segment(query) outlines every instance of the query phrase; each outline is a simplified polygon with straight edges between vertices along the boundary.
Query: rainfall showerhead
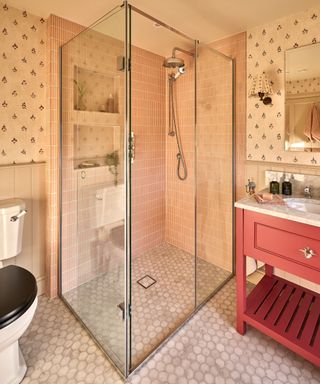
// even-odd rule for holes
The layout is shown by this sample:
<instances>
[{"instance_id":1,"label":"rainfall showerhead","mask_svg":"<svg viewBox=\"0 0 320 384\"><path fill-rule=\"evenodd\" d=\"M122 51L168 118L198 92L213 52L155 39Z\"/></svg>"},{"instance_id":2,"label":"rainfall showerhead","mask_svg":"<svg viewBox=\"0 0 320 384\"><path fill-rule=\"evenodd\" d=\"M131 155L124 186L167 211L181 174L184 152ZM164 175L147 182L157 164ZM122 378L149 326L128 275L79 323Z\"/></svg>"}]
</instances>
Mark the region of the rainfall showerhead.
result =
<instances>
[{"instance_id":1,"label":"rainfall showerhead","mask_svg":"<svg viewBox=\"0 0 320 384\"><path fill-rule=\"evenodd\" d=\"M171 57L165 59L163 65L164 67L169 68L181 68L185 66L184 60L180 58L177 58L175 54L177 50L183 53L191 56L194 57L194 55L193 53L186 50L178 47L174 47L172 51L172 53Z\"/></svg>"},{"instance_id":2,"label":"rainfall showerhead","mask_svg":"<svg viewBox=\"0 0 320 384\"><path fill-rule=\"evenodd\" d=\"M166 58L164 61L163 66L167 68L177 68L184 67L184 60L180 58L177 58L173 56L172 57Z\"/></svg>"}]
</instances>

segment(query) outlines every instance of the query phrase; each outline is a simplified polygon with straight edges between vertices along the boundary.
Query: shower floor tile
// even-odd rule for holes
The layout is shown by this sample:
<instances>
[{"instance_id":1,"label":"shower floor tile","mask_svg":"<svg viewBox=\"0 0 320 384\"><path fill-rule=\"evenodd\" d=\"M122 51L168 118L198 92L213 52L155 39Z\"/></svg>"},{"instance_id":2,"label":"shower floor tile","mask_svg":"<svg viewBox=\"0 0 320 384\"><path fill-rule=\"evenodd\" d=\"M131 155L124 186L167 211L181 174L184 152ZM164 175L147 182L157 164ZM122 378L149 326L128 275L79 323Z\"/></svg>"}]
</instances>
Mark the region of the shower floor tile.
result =
<instances>
[{"instance_id":1,"label":"shower floor tile","mask_svg":"<svg viewBox=\"0 0 320 384\"><path fill-rule=\"evenodd\" d=\"M167 243L163 244L133 259L132 266L132 305L131 318L132 340L132 363L135 367L175 329L192 313L195 303L195 259L192 255ZM65 294L65 298L81 319L88 327L101 345L122 369L125 355L125 326L119 306L124 300L124 288L123 265L114 262L114 269L112 263L109 271ZM197 263L197 296L201 302L228 277L230 273L198 258ZM138 280L147 275L157 281L147 289L139 284Z\"/></svg>"}]
</instances>

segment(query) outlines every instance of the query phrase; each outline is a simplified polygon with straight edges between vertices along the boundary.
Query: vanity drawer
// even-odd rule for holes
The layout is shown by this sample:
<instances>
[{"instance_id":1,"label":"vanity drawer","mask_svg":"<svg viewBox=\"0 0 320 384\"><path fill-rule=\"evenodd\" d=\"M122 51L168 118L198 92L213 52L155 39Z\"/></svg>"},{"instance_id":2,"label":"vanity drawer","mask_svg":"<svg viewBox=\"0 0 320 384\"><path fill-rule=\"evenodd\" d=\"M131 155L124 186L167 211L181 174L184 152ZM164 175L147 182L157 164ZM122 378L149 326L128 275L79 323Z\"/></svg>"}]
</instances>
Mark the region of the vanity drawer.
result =
<instances>
[{"instance_id":1,"label":"vanity drawer","mask_svg":"<svg viewBox=\"0 0 320 384\"><path fill-rule=\"evenodd\" d=\"M244 251L245 255L253 257L275 266L277 257L295 263L297 270L299 265L320 271L320 228L313 226L275 217L268 215L260 214L246 210L244 213ZM314 254L308 259L302 250L308 247Z\"/></svg>"}]
</instances>

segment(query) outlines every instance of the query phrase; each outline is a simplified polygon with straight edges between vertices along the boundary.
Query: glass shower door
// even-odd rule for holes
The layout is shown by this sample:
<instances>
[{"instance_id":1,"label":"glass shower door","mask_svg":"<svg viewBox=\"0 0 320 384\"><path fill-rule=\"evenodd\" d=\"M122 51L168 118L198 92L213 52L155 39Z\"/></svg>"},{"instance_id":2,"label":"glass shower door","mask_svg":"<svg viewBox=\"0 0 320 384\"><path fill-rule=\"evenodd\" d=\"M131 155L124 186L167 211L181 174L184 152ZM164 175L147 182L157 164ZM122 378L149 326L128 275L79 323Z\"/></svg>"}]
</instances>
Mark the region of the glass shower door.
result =
<instances>
[{"instance_id":1,"label":"glass shower door","mask_svg":"<svg viewBox=\"0 0 320 384\"><path fill-rule=\"evenodd\" d=\"M127 333L126 310L129 305L126 292L127 236L127 100L129 82L126 63L128 62L128 47L127 6L121 6L114 9L98 22L78 35L63 46L61 50L61 97L62 101L61 128L61 281L60 291L65 301L116 365L123 375L127 375L127 355L130 343Z\"/></svg>"},{"instance_id":2,"label":"glass shower door","mask_svg":"<svg viewBox=\"0 0 320 384\"><path fill-rule=\"evenodd\" d=\"M196 162L196 256L196 304L199 305L215 292L233 275L233 226L234 178L233 171L234 159L233 134L233 60L206 45L198 45L197 54L197 113L196 136L197 145Z\"/></svg>"},{"instance_id":3,"label":"glass shower door","mask_svg":"<svg viewBox=\"0 0 320 384\"><path fill-rule=\"evenodd\" d=\"M195 115L194 110L195 90L195 41L181 34L133 7L131 18L132 27L131 36L131 105L132 111L131 126L135 141L135 158L131 168L131 223L132 227L131 246L131 295L132 299L131 322L131 371L135 368L189 317L195 309L194 196ZM175 120L176 133L179 129L179 144L177 144L178 135L172 133L167 112L169 108L169 87L170 83L174 94ZM187 175L179 168L179 176L177 171L179 155L183 151L187 167ZM176 60L181 66L168 66ZM186 177L179 179L183 172Z\"/></svg>"}]
</instances>

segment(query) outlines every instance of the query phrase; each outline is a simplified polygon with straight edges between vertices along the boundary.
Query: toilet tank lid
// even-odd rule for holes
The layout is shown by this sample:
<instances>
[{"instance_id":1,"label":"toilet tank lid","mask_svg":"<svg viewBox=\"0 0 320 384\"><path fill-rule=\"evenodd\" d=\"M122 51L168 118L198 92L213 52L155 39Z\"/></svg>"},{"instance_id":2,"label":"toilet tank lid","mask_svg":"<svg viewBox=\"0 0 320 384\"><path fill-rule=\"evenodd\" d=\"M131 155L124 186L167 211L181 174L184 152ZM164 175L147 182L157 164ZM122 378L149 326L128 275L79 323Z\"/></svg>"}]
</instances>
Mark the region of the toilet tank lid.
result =
<instances>
[{"instance_id":1,"label":"toilet tank lid","mask_svg":"<svg viewBox=\"0 0 320 384\"><path fill-rule=\"evenodd\" d=\"M20 199L15 198L13 199L0 200L0 215L5 215L13 213L16 213L17 209L25 209L25 203L24 201Z\"/></svg>"}]
</instances>

